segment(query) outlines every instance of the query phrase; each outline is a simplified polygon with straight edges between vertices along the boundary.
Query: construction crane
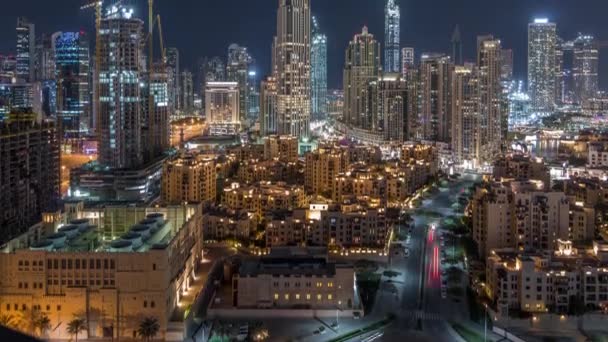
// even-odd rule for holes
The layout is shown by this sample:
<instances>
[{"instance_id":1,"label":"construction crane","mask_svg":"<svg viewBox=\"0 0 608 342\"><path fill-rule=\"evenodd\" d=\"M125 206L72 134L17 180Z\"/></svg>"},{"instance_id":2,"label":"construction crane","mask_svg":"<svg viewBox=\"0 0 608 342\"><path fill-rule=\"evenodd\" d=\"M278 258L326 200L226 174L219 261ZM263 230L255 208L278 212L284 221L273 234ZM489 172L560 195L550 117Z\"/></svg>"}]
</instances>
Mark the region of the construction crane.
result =
<instances>
[{"instance_id":1,"label":"construction crane","mask_svg":"<svg viewBox=\"0 0 608 342\"><path fill-rule=\"evenodd\" d=\"M100 33L101 27L103 0L96 0L90 1L79 9L86 10L94 8L95 12L95 62L93 86L93 90L94 94L93 99L93 104L95 119L95 134L99 134L98 128L100 120L99 86L99 82L101 55Z\"/></svg>"}]
</instances>

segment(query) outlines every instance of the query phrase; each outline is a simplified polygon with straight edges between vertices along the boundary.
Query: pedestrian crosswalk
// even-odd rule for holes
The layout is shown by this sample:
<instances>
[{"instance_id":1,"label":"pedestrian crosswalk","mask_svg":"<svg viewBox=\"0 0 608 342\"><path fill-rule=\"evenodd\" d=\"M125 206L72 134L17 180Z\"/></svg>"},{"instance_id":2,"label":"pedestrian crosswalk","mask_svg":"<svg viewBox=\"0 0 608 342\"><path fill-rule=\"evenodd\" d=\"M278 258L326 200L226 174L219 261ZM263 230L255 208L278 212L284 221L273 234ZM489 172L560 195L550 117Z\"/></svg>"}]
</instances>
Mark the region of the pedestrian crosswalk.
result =
<instances>
[{"instance_id":1,"label":"pedestrian crosswalk","mask_svg":"<svg viewBox=\"0 0 608 342\"><path fill-rule=\"evenodd\" d=\"M416 319L428 320L435 321L439 321L443 319L440 314L436 313L432 313L419 310L417 311L413 311L406 313Z\"/></svg>"}]
</instances>

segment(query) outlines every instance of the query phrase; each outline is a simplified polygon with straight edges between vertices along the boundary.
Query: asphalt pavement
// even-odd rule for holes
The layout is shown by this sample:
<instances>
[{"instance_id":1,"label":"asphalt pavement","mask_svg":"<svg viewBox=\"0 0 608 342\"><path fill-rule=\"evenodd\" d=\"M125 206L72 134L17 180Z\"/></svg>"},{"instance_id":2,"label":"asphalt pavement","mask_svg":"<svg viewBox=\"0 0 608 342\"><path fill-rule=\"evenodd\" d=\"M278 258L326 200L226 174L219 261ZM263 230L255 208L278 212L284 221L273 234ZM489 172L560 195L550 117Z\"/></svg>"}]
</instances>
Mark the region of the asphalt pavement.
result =
<instances>
[{"instance_id":1,"label":"asphalt pavement","mask_svg":"<svg viewBox=\"0 0 608 342\"><path fill-rule=\"evenodd\" d=\"M460 339L449 326L448 321L455 319L468 319L468 309L465 302L455 302L448 298L442 298L441 291L442 270L441 253L442 248L440 240L442 218L453 215L452 205L456 202L459 195L475 182L475 175L465 175L456 181L449 183L448 187L431 194L423 202L421 206L411 212L415 224L409 239L409 258L392 257L390 268L402 274L394 284L398 290L398 299L385 291L378 293L375 307L372 315L378 317L391 313L396 315L396 321L386 328L383 335L377 341L401 341L405 338L415 341L454 341ZM433 224L436 229L432 229Z\"/></svg>"}]
</instances>

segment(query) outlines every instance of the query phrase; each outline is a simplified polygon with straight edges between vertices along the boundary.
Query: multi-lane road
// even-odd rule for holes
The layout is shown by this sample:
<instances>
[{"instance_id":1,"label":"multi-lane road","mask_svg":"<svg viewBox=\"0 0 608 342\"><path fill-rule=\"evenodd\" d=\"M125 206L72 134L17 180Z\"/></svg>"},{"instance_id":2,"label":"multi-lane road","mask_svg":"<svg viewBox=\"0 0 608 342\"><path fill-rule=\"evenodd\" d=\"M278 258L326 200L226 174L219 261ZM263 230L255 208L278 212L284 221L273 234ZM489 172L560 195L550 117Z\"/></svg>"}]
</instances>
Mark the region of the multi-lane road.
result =
<instances>
[{"instance_id":1,"label":"multi-lane road","mask_svg":"<svg viewBox=\"0 0 608 342\"><path fill-rule=\"evenodd\" d=\"M397 280L392 282L397 288L397 296L380 290L373 314L378 316L387 313L393 313L397 316L395 322L386 328L379 341L401 341L405 338L413 338L418 341L454 341L455 337L448 328L447 321L468 317L467 306L464 302L455 302L448 298L443 298L442 293L443 266L441 261L442 249L441 235L443 231L441 226L442 218L457 214L452 210L452 205L457 202L458 198L476 180L474 175L466 175L425 199L422 205L411 213L414 220L414 226L411 232L408 245L409 251L409 258L391 257L391 269L403 274Z\"/></svg>"}]
</instances>

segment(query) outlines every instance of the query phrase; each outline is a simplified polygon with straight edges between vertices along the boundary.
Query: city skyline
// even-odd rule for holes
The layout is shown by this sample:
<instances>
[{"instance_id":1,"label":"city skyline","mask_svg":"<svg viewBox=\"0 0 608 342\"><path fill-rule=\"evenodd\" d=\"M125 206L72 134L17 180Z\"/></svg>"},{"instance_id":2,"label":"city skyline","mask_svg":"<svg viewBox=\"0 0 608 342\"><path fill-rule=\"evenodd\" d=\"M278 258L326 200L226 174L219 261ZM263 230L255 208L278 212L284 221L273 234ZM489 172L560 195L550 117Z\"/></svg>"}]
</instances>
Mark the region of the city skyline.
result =
<instances>
[{"instance_id":1,"label":"city skyline","mask_svg":"<svg viewBox=\"0 0 608 342\"><path fill-rule=\"evenodd\" d=\"M500 37L504 47L514 49L515 78L525 80L527 52L527 25L536 17L546 17L557 24L557 34L567 40L574 40L579 32L594 35L600 42L608 37L608 29L603 24L602 14L608 5L599 0L585 0L577 3L546 0L533 3L521 0L512 1L507 5L486 3L480 0L469 0L462 9L444 0L432 4L401 0L397 2L401 9L401 46L414 46L418 57L423 52L451 53L450 39L455 25L459 24L463 40L465 61L475 61L477 35L490 34ZM270 71L270 43L267 37L272 37L275 31L276 1L266 0L251 4L243 0L234 0L248 15L238 21L244 25L254 25L255 30L240 30L241 25L219 25L235 17L230 4L219 2L213 5L213 11L206 10L202 4L192 4L193 10L185 11L183 7L161 2L157 4L157 10L162 15L165 40L165 46L176 46L180 51L180 65L193 71L198 59L203 57L224 56L229 45L233 43L248 47L252 55L258 62L255 66L259 75L267 75ZM338 88L342 82L343 52L352 36L365 24L380 42L384 42L384 1L360 0L312 1L312 12L323 24L328 40L328 83L329 89ZM17 16L27 16L36 26L36 32L75 31L82 29L92 33L92 13L79 11L79 3L60 6L28 0L7 7L0 15L0 54L14 53L14 27ZM190 28L192 22L196 22L200 44L190 44L189 36L180 33ZM600 88L608 81L608 76L601 76L608 67L608 60L600 60ZM136 16L145 17L145 1L131 0L137 5ZM331 20L339 17L340 21ZM185 4L184 0L176 1Z\"/></svg>"}]
</instances>

